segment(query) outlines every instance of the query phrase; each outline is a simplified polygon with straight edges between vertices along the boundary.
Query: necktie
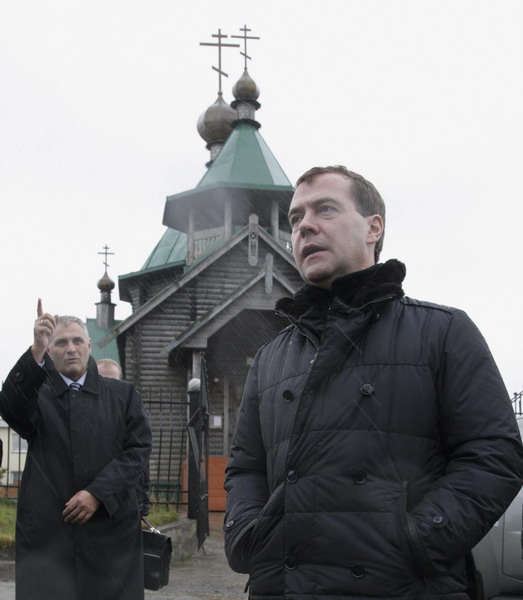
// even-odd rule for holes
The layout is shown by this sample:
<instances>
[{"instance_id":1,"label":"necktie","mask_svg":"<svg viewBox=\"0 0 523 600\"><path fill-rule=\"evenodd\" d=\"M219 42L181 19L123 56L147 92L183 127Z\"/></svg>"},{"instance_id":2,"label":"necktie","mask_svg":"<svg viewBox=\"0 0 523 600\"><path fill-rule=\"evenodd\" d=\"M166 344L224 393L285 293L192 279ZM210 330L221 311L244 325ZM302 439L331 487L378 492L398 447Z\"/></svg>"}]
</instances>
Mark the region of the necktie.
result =
<instances>
[{"instance_id":1,"label":"necktie","mask_svg":"<svg viewBox=\"0 0 523 600\"><path fill-rule=\"evenodd\" d=\"M73 382L68 386L73 390L78 391L80 390L82 386L77 382Z\"/></svg>"}]
</instances>

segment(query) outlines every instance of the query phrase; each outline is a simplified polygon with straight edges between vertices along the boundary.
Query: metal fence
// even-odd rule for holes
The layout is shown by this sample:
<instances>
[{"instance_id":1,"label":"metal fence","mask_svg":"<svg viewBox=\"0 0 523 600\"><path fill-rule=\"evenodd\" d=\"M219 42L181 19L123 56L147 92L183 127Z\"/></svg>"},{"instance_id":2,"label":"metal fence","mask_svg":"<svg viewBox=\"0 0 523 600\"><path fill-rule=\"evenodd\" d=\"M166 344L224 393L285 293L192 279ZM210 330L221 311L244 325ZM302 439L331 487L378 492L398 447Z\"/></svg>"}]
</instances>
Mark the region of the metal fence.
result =
<instances>
[{"instance_id":1,"label":"metal fence","mask_svg":"<svg viewBox=\"0 0 523 600\"><path fill-rule=\"evenodd\" d=\"M143 477L143 484L148 494L151 504L165 504L174 505L179 513L181 506L187 506L187 516L196 520L198 547L201 547L209 531L208 506L208 479L209 457L208 429L209 405L207 379L204 360L202 363L202 380L192 380L198 385L181 399L173 390L142 390L143 405L148 415L153 435L153 445L148 467ZM0 497L18 498L19 485L27 451L27 442L8 427L3 427L5 441L6 471L0 483Z\"/></svg>"},{"instance_id":2,"label":"metal fence","mask_svg":"<svg viewBox=\"0 0 523 600\"><path fill-rule=\"evenodd\" d=\"M188 503L187 484L187 412L188 402L186 398L180 400L172 390L155 391L146 389L142 394L144 406L148 415L153 433L153 443L148 470L149 478L148 490L151 503L163 503L174 504L177 510Z\"/></svg>"},{"instance_id":3,"label":"metal fence","mask_svg":"<svg viewBox=\"0 0 523 600\"><path fill-rule=\"evenodd\" d=\"M0 470L0 497L18 498L18 494L21 477L25 464L25 460L27 452L27 441L22 438L0 419L0 437L3 447L3 458Z\"/></svg>"},{"instance_id":4,"label":"metal fence","mask_svg":"<svg viewBox=\"0 0 523 600\"><path fill-rule=\"evenodd\" d=\"M187 444L188 428L188 399L176 397L172 390L160 391L147 391L142 391L143 401L151 423L154 439L150 462L148 487L152 502L174 504L178 512L181 506L187 506L189 501ZM3 441L3 458L0 482L0 497L17 498L27 450L27 442L0 420L0 437ZM208 450L206 436L199 425L198 436L203 435L201 451L198 461L203 469L200 473L200 482L204 483L207 478ZM523 391L513 394L511 400L515 415L523 415ZM202 387L202 409L201 416L205 421L208 406L207 387L204 383ZM206 488L202 487L199 494L203 503L206 498Z\"/></svg>"},{"instance_id":5,"label":"metal fence","mask_svg":"<svg viewBox=\"0 0 523 600\"><path fill-rule=\"evenodd\" d=\"M183 505L188 505L187 474L187 412L188 402L186 398L181 399L171 390L158 391L146 390L142 395L144 406L149 418L153 432L153 443L148 472L145 478L145 485L149 492L151 503L166 503L175 505L178 512ZM28 447L27 442L0 419L0 438L3 443L3 458L0 473L0 497L17 498Z\"/></svg>"},{"instance_id":6,"label":"metal fence","mask_svg":"<svg viewBox=\"0 0 523 600\"><path fill-rule=\"evenodd\" d=\"M209 403L206 371L204 362L202 362L202 378L189 394L189 421L188 425L189 447L188 506L187 517L196 519L198 548L200 548L209 532L209 491L208 487L209 477ZM199 380L193 380L194 384Z\"/></svg>"},{"instance_id":7,"label":"metal fence","mask_svg":"<svg viewBox=\"0 0 523 600\"><path fill-rule=\"evenodd\" d=\"M523 391L522 391L518 393L515 393L512 399L512 404L515 414L519 416L523 415Z\"/></svg>"}]
</instances>

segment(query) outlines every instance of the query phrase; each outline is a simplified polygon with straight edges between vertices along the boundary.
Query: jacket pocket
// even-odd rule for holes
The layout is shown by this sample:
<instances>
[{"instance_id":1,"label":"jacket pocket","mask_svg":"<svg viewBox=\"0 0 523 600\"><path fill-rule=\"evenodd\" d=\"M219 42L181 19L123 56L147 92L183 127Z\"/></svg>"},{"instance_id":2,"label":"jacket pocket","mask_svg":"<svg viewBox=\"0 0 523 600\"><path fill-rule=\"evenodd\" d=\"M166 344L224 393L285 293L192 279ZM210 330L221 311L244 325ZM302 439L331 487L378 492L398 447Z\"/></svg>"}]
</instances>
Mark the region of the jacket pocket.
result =
<instances>
[{"instance_id":1,"label":"jacket pocket","mask_svg":"<svg viewBox=\"0 0 523 600\"><path fill-rule=\"evenodd\" d=\"M237 525L234 521L227 522L224 527L225 534L224 538L225 552L231 569L239 573L248 573L246 549L249 544L251 533L257 521L255 518L250 520L246 519Z\"/></svg>"},{"instance_id":2,"label":"jacket pocket","mask_svg":"<svg viewBox=\"0 0 523 600\"><path fill-rule=\"evenodd\" d=\"M284 488L283 484L279 484L275 489L262 509L257 518L252 529L249 534L245 549L245 556L249 564L267 540L268 533L274 530L275 521L278 517L278 513L283 513L282 497Z\"/></svg>"},{"instance_id":3,"label":"jacket pocket","mask_svg":"<svg viewBox=\"0 0 523 600\"><path fill-rule=\"evenodd\" d=\"M421 577L425 577L433 575L435 571L434 567L427 554L421 538L420 538L415 519L407 512L408 486L408 482L404 481L402 485L400 500L396 506L396 517L398 525L398 535L401 549L407 559L408 559L415 570Z\"/></svg>"}]
</instances>

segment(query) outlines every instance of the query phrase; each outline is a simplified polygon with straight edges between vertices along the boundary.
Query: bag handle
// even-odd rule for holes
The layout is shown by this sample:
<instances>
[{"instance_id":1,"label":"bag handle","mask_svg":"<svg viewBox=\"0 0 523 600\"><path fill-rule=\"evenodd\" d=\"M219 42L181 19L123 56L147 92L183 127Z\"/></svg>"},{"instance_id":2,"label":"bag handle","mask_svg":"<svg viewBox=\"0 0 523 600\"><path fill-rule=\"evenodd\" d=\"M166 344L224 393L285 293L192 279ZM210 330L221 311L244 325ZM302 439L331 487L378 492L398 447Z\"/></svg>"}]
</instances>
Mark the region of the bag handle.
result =
<instances>
[{"instance_id":1,"label":"bag handle","mask_svg":"<svg viewBox=\"0 0 523 600\"><path fill-rule=\"evenodd\" d=\"M157 534L161 534L161 532L153 526L151 524L145 517L146 516L142 516L141 519L148 527L150 531Z\"/></svg>"}]
</instances>

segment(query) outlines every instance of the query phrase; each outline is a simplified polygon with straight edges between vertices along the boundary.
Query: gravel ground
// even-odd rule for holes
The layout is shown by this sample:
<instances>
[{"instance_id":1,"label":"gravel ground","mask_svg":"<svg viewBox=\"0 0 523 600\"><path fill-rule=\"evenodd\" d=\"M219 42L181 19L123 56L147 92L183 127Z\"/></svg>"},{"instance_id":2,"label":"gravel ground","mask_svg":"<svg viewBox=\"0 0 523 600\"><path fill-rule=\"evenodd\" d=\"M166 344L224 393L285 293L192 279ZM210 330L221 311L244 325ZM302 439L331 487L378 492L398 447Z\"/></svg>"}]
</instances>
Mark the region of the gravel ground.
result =
<instances>
[{"instance_id":1,"label":"gravel ground","mask_svg":"<svg viewBox=\"0 0 523 600\"><path fill-rule=\"evenodd\" d=\"M246 600L247 595L243 593L248 576L237 574L230 570L226 562L223 551L223 535L222 531L223 513L210 513L210 534L197 556L183 561L171 561L169 584L160 590L153 591L145 590L145 600ZM9 561L0 561L0 600L15 600L14 571L14 563Z\"/></svg>"}]
</instances>

